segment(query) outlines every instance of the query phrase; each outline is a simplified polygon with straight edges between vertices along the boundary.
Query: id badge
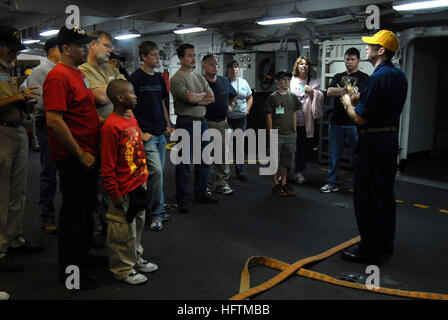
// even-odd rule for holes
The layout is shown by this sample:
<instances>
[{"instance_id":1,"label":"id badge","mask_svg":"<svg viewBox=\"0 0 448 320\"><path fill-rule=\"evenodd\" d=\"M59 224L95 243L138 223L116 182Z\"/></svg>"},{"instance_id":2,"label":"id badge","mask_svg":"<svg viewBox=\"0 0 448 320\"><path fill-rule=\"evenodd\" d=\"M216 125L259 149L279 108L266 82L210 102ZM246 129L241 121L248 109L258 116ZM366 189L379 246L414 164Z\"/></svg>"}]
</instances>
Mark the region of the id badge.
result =
<instances>
[{"instance_id":1,"label":"id badge","mask_svg":"<svg viewBox=\"0 0 448 320\"><path fill-rule=\"evenodd\" d=\"M128 202L127 198L125 202L121 204L122 209L124 213L127 213L129 208L129 200Z\"/></svg>"},{"instance_id":2,"label":"id badge","mask_svg":"<svg viewBox=\"0 0 448 320\"><path fill-rule=\"evenodd\" d=\"M284 107L280 105L277 107L276 108L275 114L284 114Z\"/></svg>"},{"instance_id":3,"label":"id badge","mask_svg":"<svg viewBox=\"0 0 448 320\"><path fill-rule=\"evenodd\" d=\"M88 80L86 77L83 77L83 80L87 90L88 89L90 88Z\"/></svg>"}]
</instances>

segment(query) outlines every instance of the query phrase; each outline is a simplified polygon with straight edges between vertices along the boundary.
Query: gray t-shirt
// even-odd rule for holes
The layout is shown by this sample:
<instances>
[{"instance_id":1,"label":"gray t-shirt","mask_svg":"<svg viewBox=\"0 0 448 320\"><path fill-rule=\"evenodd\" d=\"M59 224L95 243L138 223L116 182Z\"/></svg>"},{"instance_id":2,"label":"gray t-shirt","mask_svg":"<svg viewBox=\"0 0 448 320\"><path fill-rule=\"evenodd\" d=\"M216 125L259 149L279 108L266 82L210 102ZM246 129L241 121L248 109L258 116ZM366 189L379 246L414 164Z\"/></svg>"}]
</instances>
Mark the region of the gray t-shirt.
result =
<instances>
[{"instance_id":1,"label":"gray t-shirt","mask_svg":"<svg viewBox=\"0 0 448 320\"><path fill-rule=\"evenodd\" d=\"M46 58L40 65L33 69L29 76L26 80L26 87L38 86L39 88L35 90L41 94L41 95L36 98L37 102L36 107L39 113L43 114L44 112L43 97L42 90L45 79L48 73L56 64Z\"/></svg>"},{"instance_id":2,"label":"gray t-shirt","mask_svg":"<svg viewBox=\"0 0 448 320\"><path fill-rule=\"evenodd\" d=\"M170 80L170 91L173 97L174 107L175 114L200 118L205 116L206 110L206 106L192 104L187 101L186 96L188 92L197 93L201 93L205 92L208 94L213 94L212 90L203 76L193 72L187 72L178 70Z\"/></svg>"}]
</instances>

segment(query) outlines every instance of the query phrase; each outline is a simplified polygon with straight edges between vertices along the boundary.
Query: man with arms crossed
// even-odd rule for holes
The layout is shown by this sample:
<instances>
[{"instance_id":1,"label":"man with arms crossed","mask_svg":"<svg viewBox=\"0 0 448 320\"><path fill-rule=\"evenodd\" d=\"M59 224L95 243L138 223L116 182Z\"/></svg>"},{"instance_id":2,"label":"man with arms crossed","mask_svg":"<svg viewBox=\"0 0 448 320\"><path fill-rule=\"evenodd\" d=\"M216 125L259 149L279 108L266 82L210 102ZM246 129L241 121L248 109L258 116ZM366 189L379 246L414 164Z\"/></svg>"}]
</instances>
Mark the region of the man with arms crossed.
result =
<instances>
[{"instance_id":1,"label":"man with arms crossed","mask_svg":"<svg viewBox=\"0 0 448 320\"><path fill-rule=\"evenodd\" d=\"M177 54L182 66L170 80L170 87L174 100L174 109L177 116L176 125L176 129L180 128L184 129L189 133L190 139L190 151L193 152L193 122L199 122L201 129L201 135L208 127L204 117L205 115L207 106L215 101L213 92L204 77L194 72L195 64L195 56L194 46L190 44L182 44L177 49ZM209 171L209 166L202 161L202 150L208 144L201 141L201 164L194 164L195 170L195 178L194 187L195 201L203 203L217 203L218 201L211 195L207 193L207 183ZM176 198L178 206L178 210L183 213L189 212L188 203L188 182L190 174L190 164L180 163L176 167ZM190 163L192 158L192 153L190 156Z\"/></svg>"},{"instance_id":2,"label":"man with arms crossed","mask_svg":"<svg viewBox=\"0 0 448 320\"><path fill-rule=\"evenodd\" d=\"M84 63L78 67L85 75L95 98L96 110L101 118L107 119L113 110L113 105L107 96L106 92L107 86L112 80L119 79L126 79L118 70L108 63L112 49L112 36L106 32L101 30L97 30L88 35L95 39L90 42L87 62ZM94 213L94 225L93 229L94 235L93 243L94 247L100 248L104 246L100 234L106 232L106 226L107 222L106 215L108 208L108 198L106 192L103 191L101 177L98 177L98 184L97 207Z\"/></svg>"},{"instance_id":3,"label":"man with arms crossed","mask_svg":"<svg viewBox=\"0 0 448 320\"><path fill-rule=\"evenodd\" d=\"M228 127L227 118L230 108L230 100L234 100L237 95L235 90L231 85L227 78L217 75L218 69L218 62L215 56L210 54L205 56L202 60L203 69L205 70L205 77L210 87L213 91L215 98L215 102L208 107L205 117L207 121L207 127L216 129L220 132L222 139L222 156L221 163L216 163L216 157L212 166L213 170L210 170L209 183L211 187L215 192L226 195L231 195L234 191L229 185L230 171L229 164L225 162L225 153L227 148L225 141L226 131Z\"/></svg>"}]
</instances>

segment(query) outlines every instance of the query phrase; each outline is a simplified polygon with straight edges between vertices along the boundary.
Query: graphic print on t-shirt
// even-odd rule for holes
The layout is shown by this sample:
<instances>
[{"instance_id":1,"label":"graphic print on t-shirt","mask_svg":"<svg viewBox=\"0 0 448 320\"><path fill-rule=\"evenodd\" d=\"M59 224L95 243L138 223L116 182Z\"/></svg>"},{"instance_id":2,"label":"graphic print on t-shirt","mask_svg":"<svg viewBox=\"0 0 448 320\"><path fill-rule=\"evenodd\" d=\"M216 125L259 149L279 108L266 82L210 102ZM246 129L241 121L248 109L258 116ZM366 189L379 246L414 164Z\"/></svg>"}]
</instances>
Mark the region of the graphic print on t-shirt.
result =
<instances>
[{"instance_id":1,"label":"graphic print on t-shirt","mask_svg":"<svg viewBox=\"0 0 448 320\"><path fill-rule=\"evenodd\" d=\"M119 149L119 154L125 154L125 159L130 169L130 174L134 177L138 177L143 174L148 174L147 170L146 161L145 151L141 143L139 143L139 132L137 128L134 127L123 130L121 133Z\"/></svg>"}]
</instances>

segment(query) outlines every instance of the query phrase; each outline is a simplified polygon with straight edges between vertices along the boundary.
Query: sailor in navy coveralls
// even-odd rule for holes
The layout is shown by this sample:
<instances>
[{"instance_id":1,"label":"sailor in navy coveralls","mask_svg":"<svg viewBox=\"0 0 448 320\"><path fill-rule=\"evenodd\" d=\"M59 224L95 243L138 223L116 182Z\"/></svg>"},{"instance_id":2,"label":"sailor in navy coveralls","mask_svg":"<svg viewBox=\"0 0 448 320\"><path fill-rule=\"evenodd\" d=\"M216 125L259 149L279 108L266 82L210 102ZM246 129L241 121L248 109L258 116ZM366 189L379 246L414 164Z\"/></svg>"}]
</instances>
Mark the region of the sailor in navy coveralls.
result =
<instances>
[{"instance_id":1,"label":"sailor in navy coveralls","mask_svg":"<svg viewBox=\"0 0 448 320\"><path fill-rule=\"evenodd\" d=\"M341 99L348 114L357 124L359 138L354 157L354 202L355 214L361 239L358 247L350 250L344 250L341 255L342 259L355 262L380 265L382 256L392 254L394 241L396 221L396 207L394 191L394 181L397 168L398 142L398 127L400 115L406 99L408 83L405 74L397 67L391 61L399 45L398 39L392 31L382 30L371 37L362 37L363 42L367 43L367 59L374 65L375 69L373 73L368 79L364 88L360 93L359 102L354 108L350 98L346 93Z\"/></svg>"}]
</instances>

